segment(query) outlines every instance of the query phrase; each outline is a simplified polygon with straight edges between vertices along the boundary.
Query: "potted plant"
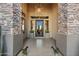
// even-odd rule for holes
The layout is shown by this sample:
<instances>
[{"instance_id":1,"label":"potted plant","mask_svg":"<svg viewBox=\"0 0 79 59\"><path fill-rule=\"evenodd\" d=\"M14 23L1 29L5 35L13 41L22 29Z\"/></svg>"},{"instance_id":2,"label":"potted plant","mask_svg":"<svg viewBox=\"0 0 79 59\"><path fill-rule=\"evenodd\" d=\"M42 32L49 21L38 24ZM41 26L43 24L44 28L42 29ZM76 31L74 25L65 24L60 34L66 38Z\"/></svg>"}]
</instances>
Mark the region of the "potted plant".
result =
<instances>
[{"instance_id":1,"label":"potted plant","mask_svg":"<svg viewBox=\"0 0 79 59\"><path fill-rule=\"evenodd\" d=\"M46 38L49 38L49 30L45 30L45 34Z\"/></svg>"},{"instance_id":2,"label":"potted plant","mask_svg":"<svg viewBox=\"0 0 79 59\"><path fill-rule=\"evenodd\" d=\"M49 30L45 30L45 33L49 33Z\"/></svg>"},{"instance_id":3,"label":"potted plant","mask_svg":"<svg viewBox=\"0 0 79 59\"><path fill-rule=\"evenodd\" d=\"M30 33L30 37L33 38L34 38L34 30L31 30Z\"/></svg>"},{"instance_id":4,"label":"potted plant","mask_svg":"<svg viewBox=\"0 0 79 59\"><path fill-rule=\"evenodd\" d=\"M31 30L30 33L34 33L34 30Z\"/></svg>"}]
</instances>

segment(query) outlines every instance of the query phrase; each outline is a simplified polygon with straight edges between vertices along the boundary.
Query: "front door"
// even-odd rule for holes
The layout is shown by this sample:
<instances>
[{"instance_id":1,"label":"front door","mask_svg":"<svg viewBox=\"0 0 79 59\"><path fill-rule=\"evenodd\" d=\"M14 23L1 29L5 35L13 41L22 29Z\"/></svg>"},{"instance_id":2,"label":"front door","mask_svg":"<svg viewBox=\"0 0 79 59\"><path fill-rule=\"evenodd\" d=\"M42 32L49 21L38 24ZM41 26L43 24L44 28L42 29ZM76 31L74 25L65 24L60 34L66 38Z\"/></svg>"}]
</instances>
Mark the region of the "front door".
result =
<instances>
[{"instance_id":1,"label":"front door","mask_svg":"<svg viewBox=\"0 0 79 59\"><path fill-rule=\"evenodd\" d=\"M44 21L42 20L36 20L36 25L35 29L36 27L35 32L35 36L38 37L43 37L44 35L43 31L44 25L43 27Z\"/></svg>"}]
</instances>

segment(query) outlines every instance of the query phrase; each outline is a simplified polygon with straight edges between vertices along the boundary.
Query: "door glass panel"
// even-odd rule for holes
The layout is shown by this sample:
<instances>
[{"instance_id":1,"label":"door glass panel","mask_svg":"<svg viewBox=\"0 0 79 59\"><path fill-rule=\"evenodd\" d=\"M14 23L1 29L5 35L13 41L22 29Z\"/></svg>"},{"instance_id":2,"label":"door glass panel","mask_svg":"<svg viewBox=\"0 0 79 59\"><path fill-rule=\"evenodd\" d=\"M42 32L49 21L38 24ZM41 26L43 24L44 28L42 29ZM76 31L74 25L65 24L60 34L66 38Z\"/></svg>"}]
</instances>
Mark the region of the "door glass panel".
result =
<instances>
[{"instance_id":1,"label":"door glass panel","mask_svg":"<svg viewBox=\"0 0 79 59\"><path fill-rule=\"evenodd\" d=\"M42 37L43 35L43 20L37 20L36 23L36 34L35 35L39 37Z\"/></svg>"}]
</instances>

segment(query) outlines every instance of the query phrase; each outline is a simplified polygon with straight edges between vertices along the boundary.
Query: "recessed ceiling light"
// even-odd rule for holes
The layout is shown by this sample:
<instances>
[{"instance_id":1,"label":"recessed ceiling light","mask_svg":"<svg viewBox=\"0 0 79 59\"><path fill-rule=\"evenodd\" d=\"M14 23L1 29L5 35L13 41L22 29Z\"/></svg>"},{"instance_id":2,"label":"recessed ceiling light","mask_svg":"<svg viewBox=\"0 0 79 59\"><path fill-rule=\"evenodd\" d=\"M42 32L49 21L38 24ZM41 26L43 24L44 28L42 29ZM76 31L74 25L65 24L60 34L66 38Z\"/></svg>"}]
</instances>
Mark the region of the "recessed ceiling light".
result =
<instances>
[{"instance_id":1,"label":"recessed ceiling light","mask_svg":"<svg viewBox=\"0 0 79 59\"><path fill-rule=\"evenodd\" d=\"M37 11L40 12L41 12L41 8L38 8Z\"/></svg>"}]
</instances>

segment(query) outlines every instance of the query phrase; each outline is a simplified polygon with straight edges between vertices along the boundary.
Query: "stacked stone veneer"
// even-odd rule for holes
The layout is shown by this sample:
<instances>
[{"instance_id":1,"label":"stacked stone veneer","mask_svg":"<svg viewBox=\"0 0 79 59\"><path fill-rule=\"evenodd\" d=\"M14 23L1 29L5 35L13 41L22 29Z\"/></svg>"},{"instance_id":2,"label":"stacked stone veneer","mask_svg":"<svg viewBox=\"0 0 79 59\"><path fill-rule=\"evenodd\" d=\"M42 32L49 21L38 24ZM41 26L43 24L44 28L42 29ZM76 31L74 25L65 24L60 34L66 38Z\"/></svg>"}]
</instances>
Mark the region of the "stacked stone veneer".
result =
<instances>
[{"instance_id":1,"label":"stacked stone veneer","mask_svg":"<svg viewBox=\"0 0 79 59\"><path fill-rule=\"evenodd\" d=\"M13 4L13 55L16 55L23 47L23 38L22 27L20 26L22 26L21 13L21 7L20 6L22 5L15 3L17 4Z\"/></svg>"},{"instance_id":2,"label":"stacked stone veneer","mask_svg":"<svg viewBox=\"0 0 79 59\"><path fill-rule=\"evenodd\" d=\"M21 34L21 25L20 27L21 23L21 11L20 7L21 9L20 4L13 4L13 28L14 30L13 31L14 35Z\"/></svg>"},{"instance_id":3,"label":"stacked stone veneer","mask_svg":"<svg viewBox=\"0 0 79 59\"><path fill-rule=\"evenodd\" d=\"M77 3L73 3L75 4L68 4L67 9L68 13L67 14L68 18L67 16L68 19L67 24L68 31L67 40L67 55L77 55L78 57L79 53L79 4Z\"/></svg>"},{"instance_id":4,"label":"stacked stone veneer","mask_svg":"<svg viewBox=\"0 0 79 59\"><path fill-rule=\"evenodd\" d=\"M58 4L59 8L58 6L58 16L59 14L58 19L58 32L61 32L65 34L66 32L67 34L67 12L68 14L67 9L67 5L69 4L65 3L63 4Z\"/></svg>"},{"instance_id":5,"label":"stacked stone veneer","mask_svg":"<svg viewBox=\"0 0 79 59\"><path fill-rule=\"evenodd\" d=\"M18 4L13 4L9 3L11 4L7 3L0 3L0 19L1 33L1 42L0 40L1 44L0 44L2 51L0 52L4 55L13 55L13 35L17 35L17 34L21 33L21 23L20 19L21 21L20 16L20 5Z\"/></svg>"},{"instance_id":6,"label":"stacked stone veneer","mask_svg":"<svg viewBox=\"0 0 79 59\"><path fill-rule=\"evenodd\" d=\"M78 34L79 33L79 29L78 31L79 27L78 28L79 24L79 19L78 21L79 15L79 11L78 13L79 9L79 6L78 8L79 4L78 3L72 4L74 3L71 4L66 3L62 4L58 4L59 8L58 6L58 12L59 10L58 15L59 13L58 24L58 28L59 26L58 32L61 32L69 34L75 34L73 33Z\"/></svg>"},{"instance_id":7,"label":"stacked stone veneer","mask_svg":"<svg viewBox=\"0 0 79 59\"><path fill-rule=\"evenodd\" d=\"M67 24L68 18L67 20L68 14L67 16L68 11L67 13L67 8L68 4L66 3L60 3L62 4L58 4L58 32L57 32L55 37L56 43L56 45L62 53L64 55L66 55L67 49Z\"/></svg>"},{"instance_id":8,"label":"stacked stone veneer","mask_svg":"<svg viewBox=\"0 0 79 59\"><path fill-rule=\"evenodd\" d=\"M79 34L79 4L78 3L74 4L68 4L67 10L68 12L67 16L68 14L68 23L67 21L68 29L68 34Z\"/></svg>"}]
</instances>

